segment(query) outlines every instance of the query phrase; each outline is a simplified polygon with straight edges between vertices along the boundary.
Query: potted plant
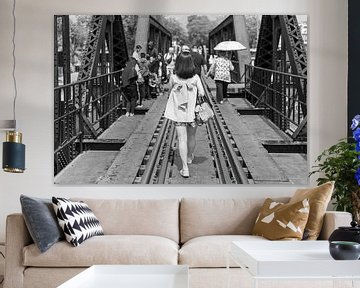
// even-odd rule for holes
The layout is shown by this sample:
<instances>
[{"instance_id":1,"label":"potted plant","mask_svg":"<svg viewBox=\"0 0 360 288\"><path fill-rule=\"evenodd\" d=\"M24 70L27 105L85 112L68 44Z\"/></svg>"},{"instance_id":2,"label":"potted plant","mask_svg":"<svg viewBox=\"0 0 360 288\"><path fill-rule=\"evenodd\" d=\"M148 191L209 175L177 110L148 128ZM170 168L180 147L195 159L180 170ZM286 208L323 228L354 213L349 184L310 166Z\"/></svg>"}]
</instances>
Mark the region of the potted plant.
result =
<instances>
[{"instance_id":1,"label":"potted plant","mask_svg":"<svg viewBox=\"0 0 360 288\"><path fill-rule=\"evenodd\" d=\"M353 219L359 223L360 217L360 115L356 115L352 121L351 129L353 130L353 137L356 143L342 139L336 144L325 150L317 157L316 161L317 165L313 166L314 170L310 174L320 173L320 177L316 180L319 185L329 181L335 181L334 192L332 196L333 202L337 211L347 211L353 214Z\"/></svg>"}]
</instances>

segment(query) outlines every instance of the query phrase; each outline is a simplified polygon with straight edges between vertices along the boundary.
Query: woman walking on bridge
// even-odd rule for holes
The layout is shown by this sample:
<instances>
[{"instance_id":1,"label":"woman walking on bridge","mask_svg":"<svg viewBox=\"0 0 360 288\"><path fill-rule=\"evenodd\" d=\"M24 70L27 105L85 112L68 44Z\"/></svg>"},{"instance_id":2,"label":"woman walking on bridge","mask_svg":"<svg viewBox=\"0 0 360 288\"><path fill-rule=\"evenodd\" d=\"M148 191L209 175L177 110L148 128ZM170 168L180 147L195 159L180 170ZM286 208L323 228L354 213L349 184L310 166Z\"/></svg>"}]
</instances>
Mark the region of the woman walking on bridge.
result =
<instances>
[{"instance_id":1,"label":"woman walking on bridge","mask_svg":"<svg viewBox=\"0 0 360 288\"><path fill-rule=\"evenodd\" d=\"M189 48L184 47L188 49L182 49L182 53L177 57L175 65L174 74L171 75L169 84L170 92L169 97L165 111L165 117L175 122L176 129L179 145L179 152L182 163L182 168L180 171L180 175L186 178L190 176L188 165L192 163L194 156L194 151L196 143L195 137L197 126L195 118L195 110L197 95L204 96L204 90L199 77L195 72L195 67Z\"/></svg>"},{"instance_id":2,"label":"woman walking on bridge","mask_svg":"<svg viewBox=\"0 0 360 288\"><path fill-rule=\"evenodd\" d=\"M222 104L225 97L226 99L227 97L227 91L228 85L231 81L231 76L230 71L234 70L234 67L232 63L227 57L227 52L223 51L219 51L219 57L215 59L214 63L211 66L206 76L206 77L210 77L208 76L213 74L216 85L216 97L217 103L218 103Z\"/></svg>"}]
</instances>

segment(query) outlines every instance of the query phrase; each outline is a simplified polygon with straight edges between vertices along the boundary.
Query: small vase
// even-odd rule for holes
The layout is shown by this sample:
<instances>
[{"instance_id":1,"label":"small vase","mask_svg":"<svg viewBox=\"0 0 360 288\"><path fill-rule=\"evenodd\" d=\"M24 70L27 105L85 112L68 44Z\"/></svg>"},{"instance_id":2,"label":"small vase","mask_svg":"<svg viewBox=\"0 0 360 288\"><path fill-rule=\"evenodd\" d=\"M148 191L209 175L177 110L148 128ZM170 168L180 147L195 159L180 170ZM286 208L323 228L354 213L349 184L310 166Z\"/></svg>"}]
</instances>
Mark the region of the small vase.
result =
<instances>
[{"instance_id":1,"label":"small vase","mask_svg":"<svg viewBox=\"0 0 360 288\"><path fill-rule=\"evenodd\" d=\"M329 250L332 257L336 260L358 260L360 256L360 244L356 242L340 241L331 241L329 245Z\"/></svg>"}]
</instances>

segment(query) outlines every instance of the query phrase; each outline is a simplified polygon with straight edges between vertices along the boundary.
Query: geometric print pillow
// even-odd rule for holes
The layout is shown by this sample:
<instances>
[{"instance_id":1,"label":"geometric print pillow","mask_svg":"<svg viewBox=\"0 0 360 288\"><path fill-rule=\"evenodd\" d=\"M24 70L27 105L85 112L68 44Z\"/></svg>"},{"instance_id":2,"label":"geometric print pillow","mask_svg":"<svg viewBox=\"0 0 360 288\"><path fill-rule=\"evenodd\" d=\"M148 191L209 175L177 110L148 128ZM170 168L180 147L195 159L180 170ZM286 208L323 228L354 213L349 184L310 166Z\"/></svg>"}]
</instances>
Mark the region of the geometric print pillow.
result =
<instances>
[{"instance_id":1,"label":"geometric print pillow","mask_svg":"<svg viewBox=\"0 0 360 288\"><path fill-rule=\"evenodd\" d=\"M55 213L57 217L60 226L64 232L67 241L75 246L78 246L87 239L99 235L104 235L103 230L98 219L96 217L90 208L83 202L75 202L64 198L52 197L52 201Z\"/></svg>"},{"instance_id":2,"label":"geometric print pillow","mask_svg":"<svg viewBox=\"0 0 360 288\"><path fill-rule=\"evenodd\" d=\"M295 203L290 203L286 204L274 201L268 197L265 201L260 211L252 232L253 235L261 236L270 240L300 240L302 239L309 215L309 210L310 208L308 198Z\"/></svg>"}]
</instances>

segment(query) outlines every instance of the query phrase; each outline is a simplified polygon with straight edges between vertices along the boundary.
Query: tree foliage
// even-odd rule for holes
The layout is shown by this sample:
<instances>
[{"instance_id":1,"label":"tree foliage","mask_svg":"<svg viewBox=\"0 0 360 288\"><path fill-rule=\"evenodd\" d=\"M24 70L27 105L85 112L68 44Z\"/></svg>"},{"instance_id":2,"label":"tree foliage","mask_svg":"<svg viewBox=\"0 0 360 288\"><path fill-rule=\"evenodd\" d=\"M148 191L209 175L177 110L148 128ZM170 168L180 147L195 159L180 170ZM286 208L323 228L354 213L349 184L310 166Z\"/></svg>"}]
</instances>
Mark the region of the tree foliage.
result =
<instances>
[{"instance_id":1,"label":"tree foliage","mask_svg":"<svg viewBox=\"0 0 360 288\"><path fill-rule=\"evenodd\" d=\"M125 36L127 45L128 53L131 56L134 50L136 34L137 24L138 16L136 15L123 15L122 18Z\"/></svg>"},{"instance_id":2,"label":"tree foliage","mask_svg":"<svg viewBox=\"0 0 360 288\"><path fill-rule=\"evenodd\" d=\"M91 15L72 15L69 17L70 31L70 56L72 65L76 65L80 63L78 63L86 43L89 31L89 27L91 19Z\"/></svg>"},{"instance_id":3,"label":"tree foliage","mask_svg":"<svg viewBox=\"0 0 360 288\"><path fill-rule=\"evenodd\" d=\"M245 22L246 24L246 28L248 33L249 39L249 47L252 48L256 48L257 46L259 30L260 30L261 18L258 16L260 15L249 15L244 18L246 18Z\"/></svg>"},{"instance_id":4,"label":"tree foliage","mask_svg":"<svg viewBox=\"0 0 360 288\"><path fill-rule=\"evenodd\" d=\"M319 172L319 178L316 180L319 185L331 181L335 181L335 188L332 197L337 211L347 211L353 213L352 193L359 193L359 186L354 176L356 171L360 165L360 161L358 157L360 153L355 150L355 144L347 142L345 138L338 143L323 151L316 159L317 165L313 166L314 170L309 174L311 175Z\"/></svg>"},{"instance_id":5,"label":"tree foliage","mask_svg":"<svg viewBox=\"0 0 360 288\"><path fill-rule=\"evenodd\" d=\"M179 45L186 44L188 41L188 37L187 32L179 22L175 19L171 17L166 17L163 15L154 15L153 17L158 21L172 33L172 40L177 42Z\"/></svg>"},{"instance_id":6,"label":"tree foliage","mask_svg":"<svg viewBox=\"0 0 360 288\"><path fill-rule=\"evenodd\" d=\"M211 20L205 15L189 15L187 18L186 30L184 27L185 24L181 24L176 18L170 16L158 15L154 15L153 17L171 32L174 41L181 45L185 44L190 46L193 45L207 45L208 41L208 35L211 30L224 19L225 16L220 16L215 20ZM77 64L85 46L89 30L89 26L91 19L91 15L70 15L70 41L71 45L70 49L71 57L71 64L76 65ZM136 15L123 15L122 17L127 46L130 56L134 50L138 16ZM257 44L257 39L260 26L260 17L256 15L246 16L246 25L249 36L250 47L255 48ZM59 39L58 38L59 47L61 47L61 36L58 35Z\"/></svg>"},{"instance_id":7,"label":"tree foliage","mask_svg":"<svg viewBox=\"0 0 360 288\"><path fill-rule=\"evenodd\" d=\"M189 45L206 45L208 42L208 35L211 30L215 27L217 22L215 21L210 21L208 17L205 15L191 15L187 17L188 23L187 22L188 37Z\"/></svg>"}]
</instances>

